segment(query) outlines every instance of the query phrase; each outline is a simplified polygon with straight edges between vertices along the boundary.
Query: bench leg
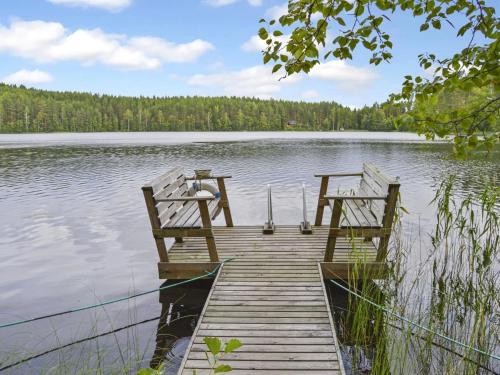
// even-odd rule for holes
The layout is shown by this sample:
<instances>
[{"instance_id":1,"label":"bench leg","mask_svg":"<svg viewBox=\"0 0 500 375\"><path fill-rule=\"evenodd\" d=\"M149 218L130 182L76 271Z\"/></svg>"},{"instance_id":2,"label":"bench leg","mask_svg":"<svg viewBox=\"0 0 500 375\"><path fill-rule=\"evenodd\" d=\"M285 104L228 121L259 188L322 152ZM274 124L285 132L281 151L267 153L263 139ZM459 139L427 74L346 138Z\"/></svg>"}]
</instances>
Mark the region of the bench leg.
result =
<instances>
[{"instance_id":1,"label":"bench leg","mask_svg":"<svg viewBox=\"0 0 500 375\"><path fill-rule=\"evenodd\" d=\"M203 226L204 229L209 229L211 235L206 237L206 241L211 262L218 262L219 260L217 252L216 245L214 237L210 218L208 208L207 202L204 200L199 200L198 203L200 213Z\"/></svg>"},{"instance_id":2,"label":"bench leg","mask_svg":"<svg viewBox=\"0 0 500 375\"><path fill-rule=\"evenodd\" d=\"M329 177L327 176L323 176L321 180L320 190L318 199L318 203L315 221L315 226L321 226L323 217L325 203L324 202L324 197L327 193L329 181Z\"/></svg>"},{"instance_id":3,"label":"bench leg","mask_svg":"<svg viewBox=\"0 0 500 375\"><path fill-rule=\"evenodd\" d=\"M387 252L389 241L390 236L385 236L380 238L376 259L377 262L381 262L385 261L387 254Z\"/></svg>"},{"instance_id":4,"label":"bench leg","mask_svg":"<svg viewBox=\"0 0 500 375\"><path fill-rule=\"evenodd\" d=\"M222 206L225 220L227 228L228 227L233 227L233 222L228 200L224 179L222 178L217 178L217 182L220 194L221 194L221 200L220 202Z\"/></svg>"},{"instance_id":5,"label":"bench leg","mask_svg":"<svg viewBox=\"0 0 500 375\"><path fill-rule=\"evenodd\" d=\"M334 203L331 220L330 225L330 229L337 228L339 227L340 219L342 211L342 207L343 201L339 199L335 199ZM335 248L336 244L336 240L337 236L329 233L326 248L324 259L324 262L332 262Z\"/></svg>"},{"instance_id":6,"label":"bench leg","mask_svg":"<svg viewBox=\"0 0 500 375\"><path fill-rule=\"evenodd\" d=\"M156 245L160 260L160 262L169 262L168 256L167 253L167 249L163 238L155 238L155 241Z\"/></svg>"},{"instance_id":7,"label":"bench leg","mask_svg":"<svg viewBox=\"0 0 500 375\"><path fill-rule=\"evenodd\" d=\"M210 260L212 262L219 262L218 254L217 252L216 245L214 237L206 237L206 241L208 249Z\"/></svg>"}]
</instances>

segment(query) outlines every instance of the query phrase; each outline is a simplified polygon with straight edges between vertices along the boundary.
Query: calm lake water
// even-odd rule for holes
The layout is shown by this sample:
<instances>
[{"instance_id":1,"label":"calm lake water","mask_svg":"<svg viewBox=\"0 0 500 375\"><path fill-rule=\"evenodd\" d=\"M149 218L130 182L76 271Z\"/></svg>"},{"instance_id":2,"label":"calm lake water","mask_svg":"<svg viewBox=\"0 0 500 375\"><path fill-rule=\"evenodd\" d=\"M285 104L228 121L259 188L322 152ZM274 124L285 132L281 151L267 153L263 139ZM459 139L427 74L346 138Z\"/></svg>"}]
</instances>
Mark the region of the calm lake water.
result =
<instances>
[{"instance_id":1,"label":"calm lake water","mask_svg":"<svg viewBox=\"0 0 500 375\"><path fill-rule=\"evenodd\" d=\"M331 171L359 171L363 162L372 162L389 174L400 178L403 204L411 214L405 217L405 229L409 234L433 230L433 208L429 205L437 184L450 174L457 174L460 182L458 189L461 195L479 191L484 178L499 178L500 162L498 149L491 157L460 161L452 159L450 146L442 143L429 143L413 134L398 133L143 133L0 135L0 324L120 297L134 292L157 288L160 284L156 269L157 257L140 186L173 166L183 166L187 172L200 167L234 176L226 183L235 224L262 224L266 218L266 184L273 185L274 216L276 224L298 224L302 217L301 183L306 182L310 219L314 213L319 184L313 173ZM163 292L161 298L157 293L102 308L0 330L0 368L27 356L43 352L54 347L143 320L154 320L34 359L7 372L23 374L39 372L65 360L80 366L92 353L103 352L102 360L110 368L133 356L147 365L153 356L157 338L158 316L172 307L177 317L193 316L171 322L168 330L162 329L159 340L173 340L170 335L187 338L193 328L209 287L205 284L192 287L177 288ZM170 354L173 370L179 362L188 339L178 340ZM355 180L345 179L333 189L354 187ZM221 214L216 223L224 222Z\"/></svg>"}]
</instances>

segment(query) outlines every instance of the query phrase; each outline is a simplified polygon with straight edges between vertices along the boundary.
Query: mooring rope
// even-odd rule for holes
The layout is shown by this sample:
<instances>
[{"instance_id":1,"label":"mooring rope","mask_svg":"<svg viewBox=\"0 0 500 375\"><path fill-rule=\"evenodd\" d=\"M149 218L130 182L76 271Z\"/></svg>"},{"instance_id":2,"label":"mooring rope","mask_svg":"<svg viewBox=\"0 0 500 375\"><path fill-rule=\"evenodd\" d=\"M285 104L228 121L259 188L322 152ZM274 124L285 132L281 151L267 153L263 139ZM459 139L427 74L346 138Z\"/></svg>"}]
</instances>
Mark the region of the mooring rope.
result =
<instances>
[{"instance_id":1,"label":"mooring rope","mask_svg":"<svg viewBox=\"0 0 500 375\"><path fill-rule=\"evenodd\" d=\"M354 291L335 281L330 278L330 282L351 294L359 298L385 312L403 321L448 341L456 344L466 349L471 350L494 359L500 360L500 356L487 352L467 344L461 342L451 337L442 334L411 320L371 300Z\"/></svg>"},{"instance_id":2,"label":"mooring rope","mask_svg":"<svg viewBox=\"0 0 500 375\"><path fill-rule=\"evenodd\" d=\"M233 258L228 259L224 260L219 264L210 272L206 273L203 275L199 276L162 287L114 299L95 304L83 306L63 311L27 319L23 320L0 324L0 329L4 328L23 324L40 320L82 311L99 307L123 301L142 296L160 291L171 288L181 285L190 283L197 280L210 276L216 273L224 263L231 261Z\"/></svg>"}]
</instances>

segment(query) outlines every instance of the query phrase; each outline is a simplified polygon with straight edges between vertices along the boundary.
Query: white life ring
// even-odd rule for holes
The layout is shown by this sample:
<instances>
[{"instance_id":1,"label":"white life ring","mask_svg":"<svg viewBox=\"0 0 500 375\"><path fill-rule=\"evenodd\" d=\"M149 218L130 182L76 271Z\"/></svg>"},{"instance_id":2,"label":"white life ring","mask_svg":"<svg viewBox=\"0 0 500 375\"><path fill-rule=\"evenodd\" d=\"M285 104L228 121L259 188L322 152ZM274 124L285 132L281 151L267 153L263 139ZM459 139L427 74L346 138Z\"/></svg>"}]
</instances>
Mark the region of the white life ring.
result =
<instances>
[{"instance_id":1,"label":"white life ring","mask_svg":"<svg viewBox=\"0 0 500 375\"><path fill-rule=\"evenodd\" d=\"M207 183L195 181L190 189L190 195L194 196L199 195L204 196L203 191L207 191L217 198L221 197L220 196L220 193L215 186Z\"/></svg>"}]
</instances>

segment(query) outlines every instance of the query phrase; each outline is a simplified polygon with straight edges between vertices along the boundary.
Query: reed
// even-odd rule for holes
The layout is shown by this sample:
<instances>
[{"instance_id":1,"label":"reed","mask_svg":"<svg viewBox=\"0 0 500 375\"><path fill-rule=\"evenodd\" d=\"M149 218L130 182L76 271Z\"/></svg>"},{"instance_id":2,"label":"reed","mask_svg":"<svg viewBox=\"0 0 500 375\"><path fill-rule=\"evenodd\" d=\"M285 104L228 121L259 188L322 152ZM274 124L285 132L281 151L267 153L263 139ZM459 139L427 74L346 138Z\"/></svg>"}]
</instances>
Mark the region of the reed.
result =
<instances>
[{"instance_id":1,"label":"reed","mask_svg":"<svg viewBox=\"0 0 500 375\"><path fill-rule=\"evenodd\" d=\"M347 306L343 308L334 307L344 348L344 358L350 373L395 374L411 373L420 374L459 374L497 373L500 369L500 361L473 350L499 354L498 340L500 331L498 322L499 300L498 280L499 276L499 249L498 186L488 181L480 194L459 197L454 193L455 178L451 177L440 185L432 203L436 208L436 226L427 238L418 235L416 243L404 234L402 220L397 221L390 253L391 265L390 277L382 281L374 282L355 273L347 286L375 303L416 323L411 324L358 297L349 294ZM467 345L466 348L441 336L446 336ZM422 249L418 257L413 254L417 249Z\"/></svg>"}]
</instances>

